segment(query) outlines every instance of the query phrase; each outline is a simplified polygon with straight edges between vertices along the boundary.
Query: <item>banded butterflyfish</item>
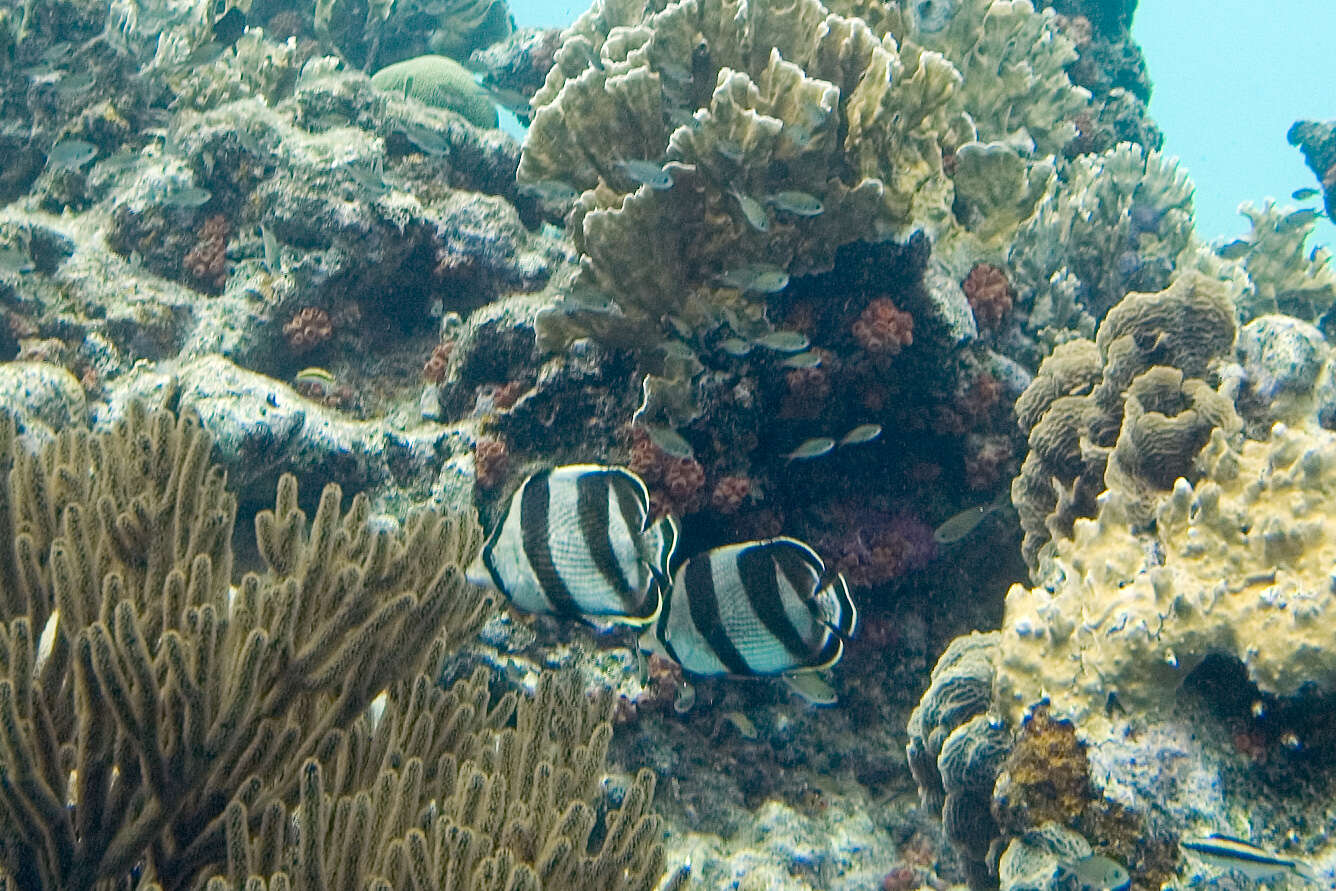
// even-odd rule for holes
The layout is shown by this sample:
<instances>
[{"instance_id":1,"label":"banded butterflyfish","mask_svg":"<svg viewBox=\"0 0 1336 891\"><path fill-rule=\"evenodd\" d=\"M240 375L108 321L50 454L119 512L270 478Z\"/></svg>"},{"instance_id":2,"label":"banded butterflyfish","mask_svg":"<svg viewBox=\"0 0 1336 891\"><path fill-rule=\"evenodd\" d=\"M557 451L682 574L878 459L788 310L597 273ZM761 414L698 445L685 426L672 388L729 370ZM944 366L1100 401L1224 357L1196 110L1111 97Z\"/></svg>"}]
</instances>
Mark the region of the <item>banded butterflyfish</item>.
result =
<instances>
[{"instance_id":1,"label":"banded butterflyfish","mask_svg":"<svg viewBox=\"0 0 1336 891\"><path fill-rule=\"evenodd\" d=\"M675 573L667 598L651 636L641 644L670 657L690 676L780 677L813 702L834 702L833 694L814 673L832 666L842 657L844 642L854 634L858 616L842 574L828 574L819 556L802 541L784 537L720 546L688 559Z\"/></svg>"},{"instance_id":2,"label":"banded butterflyfish","mask_svg":"<svg viewBox=\"0 0 1336 891\"><path fill-rule=\"evenodd\" d=\"M625 468L586 464L545 469L526 478L512 496L467 576L472 583L499 590L521 611L620 624L648 625L658 617L668 580L668 564L677 540L677 528L669 517L651 525L649 495L643 480Z\"/></svg>"}]
</instances>

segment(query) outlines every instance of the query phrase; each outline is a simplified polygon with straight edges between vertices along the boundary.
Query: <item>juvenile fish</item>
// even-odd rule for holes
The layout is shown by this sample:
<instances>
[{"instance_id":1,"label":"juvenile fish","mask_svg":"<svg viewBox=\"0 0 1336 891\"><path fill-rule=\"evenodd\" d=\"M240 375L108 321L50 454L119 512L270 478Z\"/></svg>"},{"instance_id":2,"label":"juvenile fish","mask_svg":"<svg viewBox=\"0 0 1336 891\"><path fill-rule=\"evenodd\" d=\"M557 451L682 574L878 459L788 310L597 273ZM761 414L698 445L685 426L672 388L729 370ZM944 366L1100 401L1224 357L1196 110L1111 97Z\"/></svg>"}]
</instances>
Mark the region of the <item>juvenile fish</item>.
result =
<instances>
[{"instance_id":1,"label":"juvenile fish","mask_svg":"<svg viewBox=\"0 0 1336 891\"><path fill-rule=\"evenodd\" d=\"M841 447L867 443L877 439L883 431L882 425L872 423L859 425L852 429L840 439L838 445Z\"/></svg>"},{"instance_id":2,"label":"juvenile fish","mask_svg":"<svg viewBox=\"0 0 1336 891\"><path fill-rule=\"evenodd\" d=\"M263 260L267 269L271 274L278 275L282 270L280 246L277 239L269 228L262 223L260 228L263 250Z\"/></svg>"},{"instance_id":3,"label":"juvenile fish","mask_svg":"<svg viewBox=\"0 0 1336 891\"><path fill-rule=\"evenodd\" d=\"M65 139L56 143L49 152L47 160L49 165L70 170L78 170L94 158L97 153L97 147L83 140L75 139Z\"/></svg>"},{"instance_id":4,"label":"juvenile fish","mask_svg":"<svg viewBox=\"0 0 1336 891\"><path fill-rule=\"evenodd\" d=\"M690 558L676 573L651 638L644 643L679 664L686 675L755 677L798 676L833 666L841 658L845 641L854 635L858 616L842 574L829 575L819 556L807 544L789 537L720 546Z\"/></svg>"},{"instance_id":5,"label":"juvenile fish","mask_svg":"<svg viewBox=\"0 0 1336 891\"><path fill-rule=\"evenodd\" d=\"M1304 187L1296 190L1292 192L1292 198L1297 201L1301 201L1308 200L1315 197L1320 194L1318 189L1310 187Z\"/></svg>"},{"instance_id":6,"label":"juvenile fish","mask_svg":"<svg viewBox=\"0 0 1336 891\"><path fill-rule=\"evenodd\" d=\"M819 437L806 440L785 456L789 461L800 460L809 460L829 454L836 446L835 440L828 437Z\"/></svg>"},{"instance_id":7,"label":"juvenile fish","mask_svg":"<svg viewBox=\"0 0 1336 891\"><path fill-rule=\"evenodd\" d=\"M745 356L751 352L752 345L741 339L736 337L731 337L725 339L719 343L720 349L732 356L740 358Z\"/></svg>"},{"instance_id":8,"label":"juvenile fish","mask_svg":"<svg viewBox=\"0 0 1336 891\"><path fill-rule=\"evenodd\" d=\"M30 257L22 249L15 247L0 247L0 268L14 273L25 274L33 271L35 267Z\"/></svg>"},{"instance_id":9,"label":"juvenile fish","mask_svg":"<svg viewBox=\"0 0 1336 891\"><path fill-rule=\"evenodd\" d=\"M1250 241L1243 239L1239 239L1224 245L1216 250L1218 255L1227 260L1237 260L1247 255L1252 245Z\"/></svg>"},{"instance_id":10,"label":"juvenile fish","mask_svg":"<svg viewBox=\"0 0 1336 891\"><path fill-rule=\"evenodd\" d=\"M571 465L539 471L526 479L515 492L466 577L472 583L502 591L516 608L528 612L647 626L659 618L667 582L669 561L677 541L677 527L670 517L650 525L648 489L640 478L625 468L594 465Z\"/></svg>"},{"instance_id":11,"label":"juvenile fish","mask_svg":"<svg viewBox=\"0 0 1336 891\"><path fill-rule=\"evenodd\" d=\"M1092 891L1122 891L1130 886L1130 875L1123 865L1105 855L1091 854L1076 860L1060 862L1061 868L1077 878L1083 888Z\"/></svg>"},{"instance_id":12,"label":"juvenile fish","mask_svg":"<svg viewBox=\"0 0 1336 891\"><path fill-rule=\"evenodd\" d=\"M1321 214L1318 210L1311 208L1305 208L1290 213L1281 219L1276 230L1281 233L1286 233L1294 231L1310 224L1319 218Z\"/></svg>"},{"instance_id":13,"label":"juvenile fish","mask_svg":"<svg viewBox=\"0 0 1336 891\"><path fill-rule=\"evenodd\" d=\"M754 339L753 344L776 352L793 353L805 350L811 345L808 337L800 332L789 330L775 330Z\"/></svg>"},{"instance_id":14,"label":"juvenile fish","mask_svg":"<svg viewBox=\"0 0 1336 891\"><path fill-rule=\"evenodd\" d=\"M950 517L938 526L933 533L934 540L941 544L950 544L959 541L974 531L986 516L999 506L996 502L967 508Z\"/></svg>"},{"instance_id":15,"label":"juvenile fish","mask_svg":"<svg viewBox=\"0 0 1336 891\"><path fill-rule=\"evenodd\" d=\"M190 208L197 208L207 203L213 195L209 190L196 186L191 186L171 190L162 198L162 203L171 206Z\"/></svg>"},{"instance_id":16,"label":"juvenile fish","mask_svg":"<svg viewBox=\"0 0 1336 891\"><path fill-rule=\"evenodd\" d=\"M689 442L675 430L669 427L658 425L645 425L644 429L652 443L670 456L678 458L689 458L693 456L694 452Z\"/></svg>"},{"instance_id":17,"label":"juvenile fish","mask_svg":"<svg viewBox=\"0 0 1336 891\"><path fill-rule=\"evenodd\" d=\"M789 276L782 268L769 264L749 264L728 270L718 276L716 280L723 285L745 291L768 293L778 292L788 285Z\"/></svg>"},{"instance_id":18,"label":"juvenile fish","mask_svg":"<svg viewBox=\"0 0 1336 891\"><path fill-rule=\"evenodd\" d=\"M1239 871L1255 882L1287 875L1297 876L1315 884L1322 884L1315 870L1303 861L1267 851L1246 841L1218 834L1214 834L1201 838L1180 839L1179 845L1205 862L1222 869Z\"/></svg>"},{"instance_id":19,"label":"juvenile fish","mask_svg":"<svg viewBox=\"0 0 1336 891\"><path fill-rule=\"evenodd\" d=\"M817 216L823 212L824 206L818 198L806 192L785 190L768 197L769 203L781 210L798 216L807 217Z\"/></svg>"},{"instance_id":20,"label":"juvenile fish","mask_svg":"<svg viewBox=\"0 0 1336 891\"><path fill-rule=\"evenodd\" d=\"M670 189L673 185L672 175L659 164L653 161L633 159L618 162L617 167L632 180L658 191Z\"/></svg>"},{"instance_id":21,"label":"juvenile fish","mask_svg":"<svg viewBox=\"0 0 1336 891\"><path fill-rule=\"evenodd\" d=\"M814 350L810 350L787 357L781 364L783 367L797 369L815 368L821 364L822 360L820 352Z\"/></svg>"},{"instance_id":22,"label":"juvenile fish","mask_svg":"<svg viewBox=\"0 0 1336 891\"><path fill-rule=\"evenodd\" d=\"M426 154L435 157L442 157L449 154L449 147L444 138L438 133L428 128L412 122L405 122L400 125L400 130L411 143Z\"/></svg>"},{"instance_id":23,"label":"juvenile fish","mask_svg":"<svg viewBox=\"0 0 1336 891\"><path fill-rule=\"evenodd\" d=\"M319 367L308 367L298 372L294 377L295 383L316 383L324 385L332 385L335 381L334 375L326 369Z\"/></svg>"},{"instance_id":24,"label":"juvenile fish","mask_svg":"<svg viewBox=\"0 0 1336 891\"><path fill-rule=\"evenodd\" d=\"M731 193L738 203L748 224L755 230L763 233L769 231L770 227L769 218L762 204L755 199L736 190L732 190Z\"/></svg>"},{"instance_id":25,"label":"juvenile fish","mask_svg":"<svg viewBox=\"0 0 1336 891\"><path fill-rule=\"evenodd\" d=\"M524 193L533 195L543 201L567 203L576 199L579 194L576 189L564 182L553 180L544 180L520 185L519 190Z\"/></svg>"}]
</instances>

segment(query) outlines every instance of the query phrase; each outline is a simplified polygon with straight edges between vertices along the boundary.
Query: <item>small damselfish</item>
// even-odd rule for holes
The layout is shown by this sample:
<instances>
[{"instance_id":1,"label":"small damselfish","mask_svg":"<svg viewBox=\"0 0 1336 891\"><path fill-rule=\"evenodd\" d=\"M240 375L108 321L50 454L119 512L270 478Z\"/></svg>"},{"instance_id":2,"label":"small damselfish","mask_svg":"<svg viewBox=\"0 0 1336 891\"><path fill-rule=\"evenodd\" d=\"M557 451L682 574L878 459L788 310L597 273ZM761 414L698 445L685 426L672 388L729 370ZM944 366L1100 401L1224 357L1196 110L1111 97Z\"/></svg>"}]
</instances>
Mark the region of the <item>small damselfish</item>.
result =
<instances>
[{"instance_id":1,"label":"small damselfish","mask_svg":"<svg viewBox=\"0 0 1336 891\"><path fill-rule=\"evenodd\" d=\"M632 625L648 625L658 618L668 580L668 565L677 541L677 529L671 517L650 525L649 496L643 480L625 468L587 464L556 467L529 475L515 492L466 577L475 584L500 590L521 611Z\"/></svg>"},{"instance_id":2,"label":"small damselfish","mask_svg":"<svg viewBox=\"0 0 1336 891\"><path fill-rule=\"evenodd\" d=\"M675 574L673 584L650 641L692 676L779 676L830 668L842 657L844 641L853 635L858 617L842 575L827 576L823 562L811 548L796 539L782 537L718 547L690 558Z\"/></svg>"}]
</instances>

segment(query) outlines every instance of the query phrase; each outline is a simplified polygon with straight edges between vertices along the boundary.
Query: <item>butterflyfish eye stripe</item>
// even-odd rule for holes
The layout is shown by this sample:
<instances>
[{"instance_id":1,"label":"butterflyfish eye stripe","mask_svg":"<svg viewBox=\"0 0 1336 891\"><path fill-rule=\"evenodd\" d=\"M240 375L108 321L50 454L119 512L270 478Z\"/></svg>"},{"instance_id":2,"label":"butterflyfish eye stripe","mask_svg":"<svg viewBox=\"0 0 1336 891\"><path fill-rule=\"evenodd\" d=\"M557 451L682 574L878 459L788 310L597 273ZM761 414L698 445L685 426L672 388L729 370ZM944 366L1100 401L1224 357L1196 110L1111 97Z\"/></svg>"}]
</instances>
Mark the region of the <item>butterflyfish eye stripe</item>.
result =
<instances>
[{"instance_id":1,"label":"butterflyfish eye stripe","mask_svg":"<svg viewBox=\"0 0 1336 891\"><path fill-rule=\"evenodd\" d=\"M602 474L589 474L579 478L577 485L577 513L581 538L597 571L617 596L628 614L634 614L640 606L615 556L610 536L608 493L609 476Z\"/></svg>"},{"instance_id":2,"label":"butterflyfish eye stripe","mask_svg":"<svg viewBox=\"0 0 1336 891\"><path fill-rule=\"evenodd\" d=\"M732 642L722 624L713 577L712 558L707 555L690 560L684 569L686 589L691 592L688 599L691 620L700 634L709 644L715 657L732 673L742 675L751 673L749 666Z\"/></svg>"},{"instance_id":3,"label":"butterflyfish eye stripe","mask_svg":"<svg viewBox=\"0 0 1336 891\"><path fill-rule=\"evenodd\" d=\"M795 658L804 660L814 654L814 648L807 643L787 615L778 583L776 555L771 555L769 546L742 549L737 556L737 571L751 608L766 630ZM801 593L803 588L799 585L793 585Z\"/></svg>"},{"instance_id":4,"label":"butterflyfish eye stripe","mask_svg":"<svg viewBox=\"0 0 1336 891\"><path fill-rule=\"evenodd\" d=\"M555 613L576 616L580 615L579 607L557 571L548 540L548 521L550 490L547 470L535 475L525 483L521 497L520 512L523 550L541 590L550 603Z\"/></svg>"}]
</instances>

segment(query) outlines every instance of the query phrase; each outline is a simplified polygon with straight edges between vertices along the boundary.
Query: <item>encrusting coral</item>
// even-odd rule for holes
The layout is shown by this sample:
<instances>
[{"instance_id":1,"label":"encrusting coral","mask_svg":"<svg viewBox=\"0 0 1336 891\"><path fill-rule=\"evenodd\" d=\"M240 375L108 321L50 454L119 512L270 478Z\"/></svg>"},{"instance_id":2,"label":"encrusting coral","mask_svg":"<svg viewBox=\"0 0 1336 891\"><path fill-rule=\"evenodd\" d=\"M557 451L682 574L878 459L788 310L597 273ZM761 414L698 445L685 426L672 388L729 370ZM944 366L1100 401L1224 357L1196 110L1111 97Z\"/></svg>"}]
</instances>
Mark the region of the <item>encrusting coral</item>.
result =
<instances>
[{"instance_id":1,"label":"encrusting coral","mask_svg":"<svg viewBox=\"0 0 1336 891\"><path fill-rule=\"evenodd\" d=\"M1223 284L1190 272L1159 293L1130 293L1105 316L1094 342L1074 339L1059 346L1046 360L1016 404L1016 416L1029 441L1029 450L1011 490L1024 533L1022 552L1033 571L1039 566L1041 549L1049 540L1069 537L1076 517L1095 515L1097 495L1106 488L1118 488L1128 501L1127 512L1138 522L1150 521L1156 495L1168 489L1179 475L1191 475L1191 460L1217 428L1232 436L1243 427L1231 401L1206 382L1218 364L1230 358L1236 335L1234 307Z\"/></svg>"},{"instance_id":2,"label":"encrusting coral","mask_svg":"<svg viewBox=\"0 0 1336 891\"><path fill-rule=\"evenodd\" d=\"M1235 444L1218 428L1197 459L1198 480L1179 479L1155 504L1153 527L1141 532L1130 522L1125 499L1110 491L1094 519L1075 521L1072 539L1057 541L1054 559L1062 581L1049 587L1014 586L1008 594L997 666L997 706L1016 718L1032 704L1046 697L1054 714L1073 720L1096 737L1111 695L1127 714L1144 717L1168 706L1182 680L1210 653L1234 654L1263 692L1289 697L1312 685L1324 690L1336 689L1336 663L1331 645L1336 619L1330 592L1331 567L1336 558L1336 435L1314 427L1291 428L1278 424L1267 441Z\"/></svg>"},{"instance_id":3,"label":"encrusting coral","mask_svg":"<svg viewBox=\"0 0 1336 891\"><path fill-rule=\"evenodd\" d=\"M585 704L574 681L545 680L533 702L506 697L490 708L483 675L443 692L434 686L444 659L475 634L493 603L462 577L482 538L474 521L423 510L396 527L371 517L368 499L358 495L343 512L339 487L327 485L309 524L291 476L280 479L275 507L256 515L256 542L266 568L230 585L235 498L209 457L213 441L196 416L130 405L124 418L104 433L68 430L36 453L24 448L11 418L0 424L0 541L0 768L0 883L15 889L85 888L137 880L140 888L180 888L231 881L251 887L253 870L301 867L303 873L271 877L268 887L347 887L338 878L404 884L403 864L418 866L430 815L436 838L477 844L445 860L435 847L436 887L494 887L482 879L507 869L514 888L575 887L571 875L596 875L650 888L663 868L654 819L645 814L653 776L639 776L594 854L583 844L595 822L592 803L609 735L607 697ZM387 701L378 721L366 713L382 691Z\"/></svg>"}]
</instances>

